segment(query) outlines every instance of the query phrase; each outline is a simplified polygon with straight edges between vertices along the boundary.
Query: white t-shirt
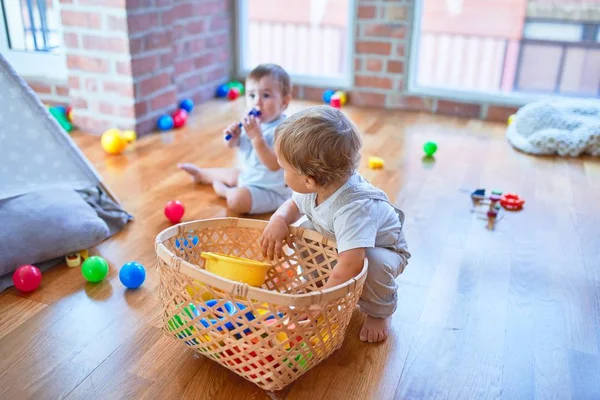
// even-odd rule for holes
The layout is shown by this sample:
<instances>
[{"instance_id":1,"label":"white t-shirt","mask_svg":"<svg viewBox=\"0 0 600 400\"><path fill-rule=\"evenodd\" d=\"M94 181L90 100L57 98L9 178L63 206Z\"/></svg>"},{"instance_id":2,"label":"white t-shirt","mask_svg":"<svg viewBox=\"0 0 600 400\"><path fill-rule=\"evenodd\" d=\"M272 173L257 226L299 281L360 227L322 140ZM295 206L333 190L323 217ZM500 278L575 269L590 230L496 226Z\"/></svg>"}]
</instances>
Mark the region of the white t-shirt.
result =
<instances>
[{"instance_id":1,"label":"white t-shirt","mask_svg":"<svg viewBox=\"0 0 600 400\"><path fill-rule=\"evenodd\" d=\"M306 194L293 193L292 199L298 207L301 213L306 215L320 233L329 236L333 233L339 253L356 248L369 248L376 247L395 248L402 252L408 252L407 246L399 216L393 207L385 201L370 199L365 199L342 205L336 209L332 209L336 202L337 197L348 187L365 181L360 174L356 173L331 196L322 203L316 207L316 193Z\"/></svg>"}]
</instances>

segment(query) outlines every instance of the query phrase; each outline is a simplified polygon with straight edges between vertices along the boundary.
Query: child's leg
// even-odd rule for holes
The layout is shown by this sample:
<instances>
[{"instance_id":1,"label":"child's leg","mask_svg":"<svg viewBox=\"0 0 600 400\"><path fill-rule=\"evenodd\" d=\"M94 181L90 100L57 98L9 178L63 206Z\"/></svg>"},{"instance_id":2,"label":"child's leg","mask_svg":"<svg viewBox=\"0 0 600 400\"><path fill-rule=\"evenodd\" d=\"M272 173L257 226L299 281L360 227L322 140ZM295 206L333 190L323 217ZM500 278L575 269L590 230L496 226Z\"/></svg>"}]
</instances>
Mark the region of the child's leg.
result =
<instances>
[{"instance_id":1,"label":"child's leg","mask_svg":"<svg viewBox=\"0 0 600 400\"><path fill-rule=\"evenodd\" d=\"M237 182L240 171L235 168L200 168L193 164L187 163L178 164L178 168L186 172L191 176L195 183L202 184L212 184L217 181L223 183L228 186L232 187L237 185Z\"/></svg>"},{"instance_id":2,"label":"child's leg","mask_svg":"<svg viewBox=\"0 0 600 400\"><path fill-rule=\"evenodd\" d=\"M389 331L389 324L393 313L395 312L397 304L397 284L395 280L398 275L403 271L406 261L399 253L383 248L370 248L366 250L368 261L368 272L363 291L358 303L360 310L366 314L366 318L360 333L360 337L361 341L376 342L382 341L387 338Z\"/></svg>"},{"instance_id":3,"label":"child's leg","mask_svg":"<svg viewBox=\"0 0 600 400\"><path fill-rule=\"evenodd\" d=\"M228 187L225 183L215 180L213 183L213 188L218 196L226 199L228 208L232 211L239 214L246 214L251 211L252 203L252 199L250 191L245 187Z\"/></svg>"}]
</instances>

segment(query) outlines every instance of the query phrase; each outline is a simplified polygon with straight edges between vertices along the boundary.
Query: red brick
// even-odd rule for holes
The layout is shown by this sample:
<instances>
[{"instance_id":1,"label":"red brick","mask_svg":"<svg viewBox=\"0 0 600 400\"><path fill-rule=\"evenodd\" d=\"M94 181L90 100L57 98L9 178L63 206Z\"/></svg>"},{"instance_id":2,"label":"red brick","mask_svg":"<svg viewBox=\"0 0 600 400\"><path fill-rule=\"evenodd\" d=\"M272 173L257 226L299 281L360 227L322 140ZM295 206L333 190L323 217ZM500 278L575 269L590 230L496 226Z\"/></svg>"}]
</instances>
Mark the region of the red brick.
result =
<instances>
[{"instance_id":1,"label":"red brick","mask_svg":"<svg viewBox=\"0 0 600 400\"><path fill-rule=\"evenodd\" d=\"M370 19L375 18L377 10L376 6L359 6L357 16L362 19Z\"/></svg>"},{"instance_id":2,"label":"red brick","mask_svg":"<svg viewBox=\"0 0 600 400\"><path fill-rule=\"evenodd\" d=\"M81 6L99 6L109 8L116 8L125 9L125 0L78 0L78 5Z\"/></svg>"},{"instance_id":3,"label":"red brick","mask_svg":"<svg viewBox=\"0 0 600 400\"><path fill-rule=\"evenodd\" d=\"M322 100L324 89L322 88L309 87L305 87L304 90L304 94L303 98L307 100L313 101L322 102Z\"/></svg>"},{"instance_id":4,"label":"red brick","mask_svg":"<svg viewBox=\"0 0 600 400\"><path fill-rule=\"evenodd\" d=\"M442 114L446 114L463 117L473 118L477 118L480 116L481 106L477 104L460 103L447 100L438 100L437 112Z\"/></svg>"},{"instance_id":5,"label":"red brick","mask_svg":"<svg viewBox=\"0 0 600 400\"><path fill-rule=\"evenodd\" d=\"M86 99L85 98L77 97L72 97L71 100L71 104L74 109L86 109L88 108L88 104Z\"/></svg>"},{"instance_id":6,"label":"red brick","mask_svg":"<svg viewBox=\"0 0 600 400\"><path fill-rule=\"evenodd\" d=\"M375 23L371 24L365 24L363 27L363 36L370 36L386 38L392 37L395 38L404 38L406 34L406 27L402 26L387 24L378 24Z\"/></svg>"},{"instance_id":7,"label":"red brick","mask_svg":"<svg viewBox=\"0 0 600 400\"><path fill-rule=\"evenodd\" d=\"M144 49L145 51L158 49L170 47L172 44L171 31L167 31L165 32L155 32L148 34L144 37Z\"/></svg>"},{"instance_id":8,"label":"red brick","mask_svg":"<svg viewBox=\"0 0 600 400\"><path fill-rule=\"evenodd\" d=\"M153 119L144 120L144 121L137 120L135 126L135 130L138 136L139 137L143 136L149 133L150 133L156 129L156 121L153 117Z\"/></svg>"},{"instance_id":9,"label":"red brick","mask_svg":"<svg viewBox=\"0 0 600 400\"><path fill-rule=\"evenodd\" d=\"M126 3L126 7L128 11L131 11L146 10L155 5L153 0L127 0Z\"/></svg>"},{"instance_id":10,"label":"red brick","mask_svg":"<svg viewBox=\"0 0 600 400\"><path fill-rule=\"evenodd\" d=\"M114 81L104 81L102 84L103 90L104 92L118 94L125 97L130 98L134 98L134 93L133 84L129 83Z\"/></svg>"},{"instance_id":11,"label":"red brick","mask_svg":"<svg viewBox=\"0 0 600 400\"><path fill-rule=\"evenodd\" d=\"M97 113L104 114L113 115L114 111L114 107L113 103L108 102L104 101L100 101L92 104L94 104L92 111L99 112Z\"/></svg>"},{"instance_id":12,"label":"red brick","mask_svg":"<svg viewBox=\"0 0 600 400\"><path fill-rule=\"evenodd\" d=\"M117 61L116 64L116 68L117 74L122 75L131 76L132 74L132 62L128 61Z\"/></svg>"},{"instance_id":13,"label":"red brick","mask_svg":"<svg viewBox=\"0 0 600 400\"><path fill-rule=\"evenodd\" d=\"M215 55L211 53L194 58L194 62L195 68L201 69L202 68L214 64L215 59Z\"/></svg>"},{"instance_id":14,"label":"red brick","mask_svg":"<svg viewBox=\"0 0 600 400\"><path fill-rule=\"evenodd\" d=\"M86 78L84 82L84 89L89 92L97 92L98 90L98 83L96 78Z\"/></svg>"},{"instance_id":15,"label":"red brick","mask_svg":"<svg viewBox=\"0 0 600 400\"><path fill-rule=\"evenodd\" d=\"M129 35L134 35L143 32L150 31L155 29L159 26L158 22L159 18L159 14L155 12L145 14L140 14L128 15L127 20Z\"/></svg>"},{"instance_id":16,"label":"red brick","mask_svg":"<svg viewBox=\"0 0 600 400\"><path fill-rule=\"evenodd\" d=\"M90 29L100 29L102 26L101 15L96 12L87 12L79 11L61 10L61 22L63 26L72 27L82 27Z\"/></svg>"},{"instance_id":17,"label":"red brick","mask_svg":"<svg viewBox=\"0 0 600 400\"><path fill-rule=\"evenodd\" d=\"M382 42L364 41L360 41L356 43L356 53L369 54L389 55L391 52L391 43Z\"/></svg>"},{"instance_id":18,"label":"red brick","mask_svg":"<svg viewBox=\"0 0 600 400\"><path fill-rule=\"evenodd\" d=\"M174 61L175 55L175 51L172 47L171 51L165 54L161 54L160 59L160 66L163 68L168 67L172 67L174 64L173 59Z\"/></svg>"},{"instance_id":19,"label":"red brick","mask_svg":"<svg viewBox=\"0 0 600 400\"><path fill-rule=\"evenodd\" d=\"M137 77L141 75L147 74L153 72L157 70L159 66L159 57L156 55L150 55L152 56L147 56L134 59L133 58L131 62L131 66L132 74Z\"/></svg>"},{"instance_id":20,"label":"red brick","mask_svg":"<svg viewBox=\"0 0 600 400\"><path fill-rule=\"evenodd\" d=\"M68 87L71 89L79 89L80 87L80 78L77 76L69 76L68 81Z\"/></svg>"},{"instance_id":21,"label":"red brick","mask_svg":"<svg viewBox=\"0 0 600 400\"><path fill-rule=\"evenodd\" d=\"M386 100L386 95L379 93L365 92L351 91L348 95L349 101L352 105L368 107L384 108Z\"/></svg>"},{"instance_id":22,"label":"red brick","mask_svg":"<svg viewBox=\"0 0 600 400\"><path fill-rule=\"evenodd\" d=\"M78 55L67 54L67 65L69 69L74 70L79 70L87 72L98 73L107 73L109 70L109 62L105 59L95 57Z\"/></svg>"},{"instance_id":23,"label":"red brick","mask_svg":"<svg viewBox=\"0 0 600 400\"><path fill-rule=\"evenodd\" d=\"M114 127L112 120L110 117L107 119L85 116L75 113L74 116L74 122L78 129L84 132L95 134L100 134L109 129Z\"/></svg>"},{"instance_id":24,"label":"red brick","mask_svg":"<svg viewBox=\"0 0 600 400\"><path fill-rule=\"evenodd\" d=\"M488 111L486 119L492 121L499 121L506 122L509 116L515 114L519 109L515 107L511 107L497 106L491 105L488 107Z\"/></svg>"},{"instance_id":25,"label":"red brick","mask_svg":"<svg viewBox=\"0 0 600 400\"><path fill-rule=\"evenodd\" d=\"M359 87L370 88L392 89L393 86L392 81L390 78L375 76L371 76L357 75L355 78L355 86Z\"/></svg>"},{"instance_id":26,"label":"red brick","mask_svg":"<svg viewBox=\"0 0 600 400\"><path fill-rule=\"evenodd\" d=\"M225 62L229 60L230 56L228 51L226 48L222 48L222 49L216 51L215 56L216 63L217 62Z\"/></svg>"},{"instance_id":27,"label":"red brick","mask_svg":"<svg viewBox=\"0 0 600 400\"><path fill-rule=\"evenodd\" d=\"M129 50L132 56L133 55L137 55L143 52L144 50L144 46L145 38L141 37L139 38L133 38L129 40Z\"/></svg>"},{"instance_id":28,"label":"red brick","mask_svg":"<svg viewBox=\"0 0 600 400\"><path fill-rule=\"evenodd\" d=\"M118 111L118 115L125 118L129 118L133 119L136 118L136 115L134 106L129 105L127 106L119 106L117 107Z\"/></svg>"},{"instance_id":29,"label":"red brick","mask_svg":"<svg viewBox=\"0 0 600 400\"><path fill-rule=\"evenodd\" d=\"M362 60L359 58L355 58L354 63L354 67L355 71L361 71L362 69Z\"/></svg>"},{"instance_id":30,"label":"red brick","mask_svg":"<svg viewBox=\"0 0 600 400\"><path fill-rule=\"evenodd\" d=\"M192 35L204 33L206 30L206 23L203 21L191 21L185 25L185 33L189 35Z\"/></svg>"},{"instance_id":31,"label":"red brick","mask_svg":"<svg viewBox=\"0 0 600 400\"><path fill-rule=\"evenodd\" d=\"M170 9L163 11L160 15L162 26L169 26L171 25L178 20L174 9Z\"/></svg>"},{"instance_id":32,"label":"red brick","mask_svg":"<svg viewBox=\"0 0 600 400\"><path fill-rule=\"evenodd\" d=\"M140 118L147 114L148 107L147 102L143 101L145 102L139 102L135 103L134 109L136 114L137 118Z\"/></svg>"},{"instance_id":33,"label":"red brick","mask_svg":"<svg viewBox=\"0 0 600 400\"><path fill-rule=\"evenodd\" d=\"M404 63L400 61L387 60L387 71L391 73L403 73L404 71Z\"/></svg>"},{"instance_id":34,"label":"red brick","mask_svg":"<svg viewBox=\"0 0 600 400\"><path fill-rule=\"evenodd\" d=\"M383 68L383 61L380 59L374 58L370 58L366 60L366 68L364 68L368 71L375 72L380 72Z\"/></svg>"},{"instance_id":35,"label":"red brick","mask_svg":"<svg viewBox=\"0 0 600 400\"><path fill-rule=\"evenodd\" d=\"M300 86L298 85L293 85L292 88L292 98L299 98L300 90Z\"/></svg>"},{"instance_id":36,"label":"red brick","mask_svg":"<svg viewBox=\"0 0 600 400\"><path fill-rule=\"evenodd\" d=\"M175 90L170 90L151 99L150 102L151 109L154 111L167 109L171 107L176 103L177 99Z\"/></svg>"},{"instance_id":37,"label":"red brick","mask_svg":"<svg viewBox=\"0 0 600 400\"><path fill-rule=\"evenodd\" d=\"M185 78L185 79L178 82L177 88L179 92L183 92L190 89L191 88L196 88L200 85L202 84L203 80L201 74L193 74L193 75Z\"/></svg>"},{"instance_id":38,"label":"red brick","mask_svg":"<svg viewBox=\"0 0 600 400\"><path fill-rule=\"evenodd\" d=\"M92 50L104 52L119 53L127 53L129 50L128 44L129 46L128 40L124 37L103 37L91 35L82 35L83 44L83 48L88 50Z\"/></svg>"},{"instance_id":39,"label":"red brick","mask_svg":"<svg viewBox=\"0 0 600 400\"><path fill-rule=\"evenodd\" d=\"M181 3L183 4L179 4L173 8L173 10L176 19L184 19L189 18L194 15L194 9L193 4L189 3Z\"/></svg>"},{"instance_id":40,"label":"red brick","mask_svg":"<svg viewBox=\"0 0 600 400\"><path fill-rule=\"evenodd\" d=\"M65 97L69 95L69 87L65 85L56 85L55 87L55 91L58 96L65 96Z\"/></svg>"},{"instance_id":41,"label":"red brick","mask_svg":"<svg viewBox=\"0 0 600 400\"><path fill-rule=\"evenodd\" d=\"M431 112L433 107L433 99L414 96L404 96L403 94L395 93L390 96L390 107L410 110L417 111L427 111Z\"/></svg>"},{"instance_id":42,"label":"red brick","mask_svg":"<svg viewBox=\"0 0 600 400\"><path fill-rule=\"evenodd\" d=\"M45 82L28 82L29 85L32 90L38 94L52 94L52 86L49 84Z\"/></svg>"},{"instance_id":43,"label":"red brick","mask_svg":"<svg viewBox=\"0 0 600 400\"><path fill-rule=\"evenodd\" d=\"M393 89L398 91L402 91L402 93L405 89L404 84L404 80L400 77L395 77L394 80Z\"/></svg>"},{"instance_id":44,"label":"red brick","mask_svg":"<svg viewBox=\"0 0 600 400\"><path fill-rule=\"evenodd\" d=\"M227 18L214 18L211 20L210 27L210 31L212 32L221 30L226 29L229 27L229 19Z\"/></svg>"},{"instance_id":45,"label":"red brick","mask_svg":"<svg viewBox=\"0 0 600 400\"><path fill-rule=\"evenodd\" d=\"M114 31L127 32L128 27L127 26L127 18L122 16L113 16L109 15L108 17L107 15L107 20L108 30L110 31Z\"/></svg>"},{"instance_id":46,"label":"red brick","mask_svg":"<svg viewBox=\"0 0 600 400\"><path fill-rule=\"evenodd\" d=\"M63 41L66 48L70 49L74 49L79 48L79 35L75 33L71 33L69 32L67 33L63 33Z\"/></svg>"},{"instance_id":47,"label":"red brick","mask_svg":"<svg viewBox=\"0 0 600 400\"><path fill-rule=\"evenodd\" d=\"M169 74L165 73L159 75L148 78L143 80L138 83L138 96L135 97L146 97L153 94L158 91L162 90L171 83Z\"/></svg>"},{"instance_id":48,"label":"red brick","mask_svg":"<svg viewBox=\"0 0 600 400\"><path fill-rule=\"evenodd\" d=\"M192 59L186 59L175 62L175 71L176 75L180 75L194 70L194 60Z\"/></svg>"},{"instance_id":49,"label":"red brick","mask_svg":"<svg viewBox=\"0 0 600 400\"><path fill-rule=\"evenodd\" d=\"M396 47L396 55L400 57L404 57L405 53L405 44L403 43L398 43Z\"/></svg>"}]
</instances>

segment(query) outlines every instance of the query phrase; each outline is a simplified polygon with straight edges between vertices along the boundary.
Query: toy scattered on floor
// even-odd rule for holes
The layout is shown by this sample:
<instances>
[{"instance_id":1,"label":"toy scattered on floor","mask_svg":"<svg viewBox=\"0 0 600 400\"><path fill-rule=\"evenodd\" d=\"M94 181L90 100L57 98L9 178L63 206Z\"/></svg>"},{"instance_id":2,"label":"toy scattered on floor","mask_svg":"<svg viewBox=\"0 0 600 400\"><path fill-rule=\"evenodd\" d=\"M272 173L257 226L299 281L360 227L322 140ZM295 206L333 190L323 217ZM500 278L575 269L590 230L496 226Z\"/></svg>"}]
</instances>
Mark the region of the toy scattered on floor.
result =
<instances>
[{"instance_id":1,"label":"toy scattered on floor","mask_svg":"<svg viewBox=\"0 0 600 400\"><path fill-rule=\"evenodd\" d=\"M502 211L499 203L502 197L502 192L494 190L490 195L486 195L486 189L476 189L471 195L472 204L473 206L472 211L478 214L481 219L488 220L487 229L493 230L497 221L499 221L503 216L499 213Z\"/></svg>"},{"instance_id":2,"label":"toy scattered on floor","mask_svg":"<svg viewBox=\"0 0 600 400\"><path fill-rule=\"evenodd\" d=\"M227 95L229 91L229 85L227 84L223 84L219 86L216 91L216 97L222 98L227 96Z\"/></svg>"},{"instance_id":3,"label":"toy scattered on floor","mask_svg":"<svg viewBox=\"0 0 600 400\"><path fill-rule=\"evenodd\" d=\"M135 131L131 130L127 130L123 131L122 135L128 145L135 143L135 142L137 139L137 135Z\"/></svg>"},{"instance_id":4,"label":"toy scattered on floor","mask_svg":"<svg viewBox=\"0 0 600 400\"><path fill-rule=\"evenodd\" d=\"M322 98L325 103L331 106L339 109L347 103L348 99L347 94L342 91L336 91L329 89L324 91Z\"/></svg>"},{"instance_id":5,"label":"toy scattered on floor","mask_svg":"<svg viewBox=\"0 0 600 400\"><path fill-rule=\"evenodd\" d=\"M72 106L68 106L66 109L66 115L69 122L73 122L73 111Z\"/></svg>"},{"instance_id":6,"label":"toy scattered on floor","mask_svg":"<svg viewBox=\"0 0 600 400\"><path fill-rule=\"evenodd\" d=\"M511 125L514 121L515 117L516 119L516 114L513 114L509 116L507 120L507 125Z\"/></svg>"},{"instance_id":7,"label":"toy scattered on floor","mask_svg":"<svg viewBox=\"0 0 600 400\"><path fill-rule=\"evenodd\" d=\"M187 121L188 114L187 113L184 109L180 109L176 111L175 111L172 116L174 124L174 128L178 129L179 128L183 127Z\"/></svg>"},{"instance_id":8,"label":"toy scattered on floor","mask_svg":"<svg viewBox=\"0 0 600 400\"><path fill-rule=\"evenodd\" d=\"M73 127L68 117L66 108L61 106L56 106L48 108L50 113L57 121L65 131L70 132L72 131Z\"/></svg>"},{"instance_id":9,"label":"toy scattered on floor","mask_svg":"<svg viewBox=\"0 0 600 400\"><path fill-rule=\"evenodd\" d=\"M173 118L169 115L162 115L158 120L157 124L158 128L162 131L167 131L171 130L174 126L174 122Z\"/></svg>"},{"instance_id":10,"label":"toy scattered on floor","mask_svg":"<svg viewBox=\"0 0 600 400\"><path fill-rule=\"evenodd\" d=\"M39 287L41 283L42 277L41 271L36 267L32 265L21 265L14 271L13 276L13 283L16 288L22 292L26 293L31 292L35 290Z\"/></svg>"},{"instance_id":11,"label":"toy scattered on floor","mask_svg":"<svg viewBox=\"0 0 600 400\"><path fill-rule=\"evenodd\" d=\"M221 85L217 88L216 93L216 97L222 98L227 97L231 100L234 100L245 93L244 86L241 82L236 81L232 81Z\"/></svg>"},{"instance_id":12,"label":"toy scattered on floor","mask_svg":"<svg viewBox=\"0 0 600 400\"><path fill-rule=\"evenodd\" d=\"M173 223L179 223L184 215L185 209L183 205L180 201L176 200L170 200L166 205L164 211L166 217Z\"/></svg>"},{"instance_id":13,"label":"toy scattered on floor","mask_svg":"<svg viewBox=\"0 0 600 400\"><path fill-rule=\"evenodd\" d=\"M322 100L323 98L324 103L329 104L331 100L331 98L335 93L335 91L330 89L326 90L323 93Z\"/></svg>"},{"instance_id":14,"label":"toy scattered on floor","mask_svg":"<svg viewBox=\"0 0 600 400\"><path fill-rule=\"evenodd\" d=\"M143 265L137 262L130 262L123 265L120 270L119 275L120 280L123 285L130 289L136 289L140 287L143 283L145 281L146 275L145 269Z\"/></svg>"},{"instance_id":15,"label":"toy scattered on floor","mask_svg":"<svg viewBox=\"0 0 600 400\"><path fill-rule=\"evenodd\" d=\"M518 194L512 193L503 194L500 200L500 205L506 210L513 211L517 211L522 209L525 202L525 200L521 198Z\"/></svg>"},{"instance_id":16,"label":"toy scattered on floor","mask_svg":"<svg viewBox=\"0 0 600 400\"><path fill-rule=\"evenodd\" d=\"M261 116L261 112L255 108L253 108L249 111L248 116L260 117ZM229 141L232 137L229 133L225 136L225 140ZM241 129L243 125L240 121L238 127Z\"/></svg>"},{"instance_id":17,"label":"toy scattered on floor","mask_svg":"<svg viewBox=\"0 0 600 400\"><path fill-rule=\"evenodd\" d=\"M330 106L334 108L341 109L342 103L341 104L341 99L337 97L332 97L330 102Z\"/></svg>"},{"instance_id":18,"label":"toy scattered on floor","mask_svg":"<svg viewBox=\"0 0 600 400\"><path fill-rule=\"evenodd\" d=\"M109 270L109 266L106 260L99 256L92 256L83 262L81 269L83 277L89 282L96 283L101 281L107 277Z\"/></svg>"},{"instance_id":19,"label":"toy scattered on floor","mask_svg":"<svg viewBox=\"0 0 600 400\"><path fill-rule=\"evenodd\" d=\"M184 110L188 113L189 113L193 110L194 106L194 102L190 99L185 99L180 102L179 108Z\"/></svg>"},{"instance_id":20,"label":"toy scattered on floor","mask_svg":"<svg viewBox=\"0 0 600 400\"><path fill-rule=\"evenodd\" d=\"M107 153L112 154L119 154L123 152L127 147L135 142L137 138L136 132L132 130L121 131L121 130L113 128L108 130L104 132L101 138L101 144L103 148Z\"/></svg>"},{"instance_id":21,"label":"toy scattered on floor","mask_svg":"<svg viewBox=\"0 0 600 400\"><path fill-rule=\"evenodd\" d=\"M240 95L240 91L236 88L231 88L228 93L227 96L230 101L233 101L237 99Z\"/></svg>"},{"instance_id":22,"label":"toy scattered on floor","mask_svg":"<svg viewBox=\"0 0 600 400\"><path fill-rule=\"evenodd\" d=\"M73 268L79 267L81 264L81 257L79 253L71 253L73 254L68 254L65 258L66 263L68 267Z\"/></svg>"},{"instance_id":23,"label":"toy scattered on floor","mask_svg":"<svg viewBox=\"0 0 600 400\"><path fill-rule=\"evenodd\" d=\"M245 91L244 86L241 82L237 81L233 81L228 84L229 89L237 89L240 95L244 95Z\"/></svg>"},{"instance_id":24,"label":"toy scattered on floor","mask_svg":"<svg viewBox=\"0 0 600 400\"><path fill-rule=\"evenodd\" d=\"M435 142L429 141L424 144L423 149L427 157L433 157L433 156L436 152L438 148L437 144Z\"/></svg>"},{"instance_id":25,"label":"toy scattered on floor","mask_svg":"<svg viewBox=\"0 0 600 400\"><path fill-rule=\"evenodd\" d=\"M369 168L374 169L382 169L384 166L384 161L382 158L374 156L370 156L372 157L369 157L368 164Z\"/></svg>"},{"instance_id":26,"label":"toy scattered on floor","mask_svg":"<svg viewBox=\"0 0 600 400\"><path fill-rule=\"evenodd\" d=\"M220 253L202 252L200 256L206 260L204 268L209 272L213 273L227 279L245 283L249 285L259 287L265 282L267 272L271 268L271 264Z\"/></svg>"}]
</instances>

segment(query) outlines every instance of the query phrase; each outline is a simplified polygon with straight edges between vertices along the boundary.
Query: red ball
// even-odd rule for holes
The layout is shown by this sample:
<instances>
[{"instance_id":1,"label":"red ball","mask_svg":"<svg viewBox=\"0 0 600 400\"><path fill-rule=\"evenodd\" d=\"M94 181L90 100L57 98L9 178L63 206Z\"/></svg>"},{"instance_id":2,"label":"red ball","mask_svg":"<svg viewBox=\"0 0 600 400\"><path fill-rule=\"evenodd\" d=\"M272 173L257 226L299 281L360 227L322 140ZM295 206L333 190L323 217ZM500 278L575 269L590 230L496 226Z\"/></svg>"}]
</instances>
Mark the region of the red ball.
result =
<instances>
[{"instance_id":1,"label":"red ball","mask_svg":"<svg viewBox=\"0 0 600 400\"><path fill-rule=\"evenodd\" d=\"M180 201L176 200L172 200L167 203L164 211L167 218L173 223L179 223L183 217L185 209L183 205Z\"/></svg>"},{"instance_id":2,"label":"red ball","mask_svg":"<svg viewBox=\"0 0 600 400\"><path fill-rule=\"evenodd\" d=\"M240 92L238 88L230 88L229 92L228 93L228 97L231 101L235 100L240 96Z\"/></svg>"},{"instance_id":3,"label":"red ball","mask_svg":"<svg viewBox=\"0 0 600 400\"><path fill-rule=\"evenodd\" d=\"M22 265L16 269L13 275L13 282L16 288L23 292L31 292L35 290L39 287L41 283L42 277L41 271L36 267L32 265Z\"/></svg>"},{"instance_id":4,"label":"red ball","mask_svg":"<svg viewBox=\"0 0 600 400\"><path fill-rule=\"evenodd\" d=\"M186 111L182 109L180 109L173 113L172 117L174 122L174 128L180 128L184 126L187 121L187 119L188 115Z\"/></svg>"}]
</instances>

